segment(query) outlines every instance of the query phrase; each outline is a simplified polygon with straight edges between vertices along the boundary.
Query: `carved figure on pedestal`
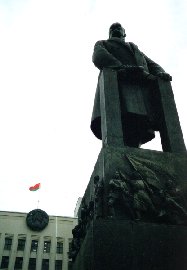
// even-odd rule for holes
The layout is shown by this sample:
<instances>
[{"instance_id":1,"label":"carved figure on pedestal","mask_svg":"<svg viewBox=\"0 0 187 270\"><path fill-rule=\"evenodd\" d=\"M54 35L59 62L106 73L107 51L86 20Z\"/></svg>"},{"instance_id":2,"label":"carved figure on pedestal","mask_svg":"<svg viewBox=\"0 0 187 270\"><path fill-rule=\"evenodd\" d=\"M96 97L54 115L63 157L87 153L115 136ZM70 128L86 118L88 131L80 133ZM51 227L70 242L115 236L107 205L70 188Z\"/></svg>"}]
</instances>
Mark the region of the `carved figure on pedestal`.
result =
<instances>
[{"instance_id":1,"label":"carved figure on pedestal","mask_svg":"<svg viewBox=\"0 0 187 270\"><path fill-rule=\"evenodd\" d=\"M132 166L131 170L128 173L124 171L116 171L114 179L109 180L108 197L108 208L109 216L118 216L120 211L120 215L128 216L132 219L156 222L162 222L172 224L187 224L187 202L185 198L182 186L178 185L175 178L168 172L169 168L167 169L158 164L142 158L130 155L126 155L127 158ZM131 209L131 214L126 214L129 213L129 209Z\"/></svg>"},{"instance_id":2,"label":"carved figure on pedestal","mask_svg":"<svg viewBox=\"0 0 187 270\"><path fill-rule=\"evenodd\" d=\"M174 224L186 224L187 222L187 212L183 205L184 205L183 195L180 189L176 187L173 181L172 180L168 180L165 185L165 189L160 191L159 196L160 194L161 202L161 209L158 218L163 221Z\"/></svg>"},{"instance_id":3,"label":"carved figure on pedestal","mask_svg":"<svg viewBox=\"0 0 187 270\"><path fill-rule=\"evenodd\" d=\"M104 186L103 179L99 179L101 178L99 176L95 176L94 179L94 208L95 218L99 218L103 216L103 198Z\"/></svg>"},{"instance_id":4,"label":"carved figure on pedestal","mask_svg":"<svg viewBox=\"0 0 187 270\"><path fill-rule=\"evenodd\" d=\"M136 217L136 219L141 219L142 217L149 216L154 216L152 215L156 213L156 210L153 204L149 193L145 184L143 180L139 179L132 179L130 182L131 188L132 186L133 200L133 204Z\"/></svg>"},{"instance_id":5,"label":"carved figure on pedestal","mask_svg":"<svg viewBox=\"0 0 187 270\"><path fill-rule=\"evenodd\" d=\"M89 203L88 210L88 218L89 222L93 219L94 215L94 202L92 199Z\"/></svg>"},{"instance_id":6,"label":"carved figure on pedestal","mask_svg":"<svg viewBox=\"0 0 187 270\"><path fill-rule=\"evenodd\" d=\"M117 187L117 182L119 187L122 187L118 190L122 191L122 197L123 199L128 197L128 200L131 211L131 218L136 219L141 219L142 217L155 215L156 211L151 199L150 194L152 191L140 177L135 179L138 175L137 173L132 174L130 179L130 177L126 174L121 172L121 171L116 173L116 176L118 176L118 181L116 182L115 180L115 184ZM114 180L110 180L109 185L109 186L113 185ZM126 211L126 207L125 206L124 211L125 212ZM111 197L110 192L109 195Z\"/></svg>"},{"instance_id":7,"label":"carved figure on pedestal","mask_svg":"<svg viewBox=\"0 0 187 270\"><path fill-rule=\"evenodd\" d=\"M168 167L167 171L166 168L158 164L145 159L136 157L131 155L126 156L134 169L134 172L139 173L144 181L147 190L149 195L152 200L153 204L158 211L156 216L157 221L162 221L174 224L182 223L186 223L186 213L187 203L182 190L185 188L180 187L176 184L176 180L174 176L170 172Z\"/></svg>"},{"instance_id":8,"label":"carved figure on pedestal","mask_svg":"<svg viewBox=\"0 0 187 270\"><path fill-rule=\"evenodd\" d=\"M71 261L74 261L79 251L81 244L81 240L80 242L81 236L81 231L80 233L81 229L79 224L77 225L76 225L74 229L72 231L73 238L71 244L71 248L69 252L69 258L73 260Z\"/></svg>"},{"instance_id":9,"label":"carved figure on pedestal","mask_svg":"<svg viewBox=\"0 0 187 270\"><path fill-rule=\"evenodd\" d=\"M88 208L85 202L85 200L83 197L81 204L81 209L80 214L79 225L81 225L81 235L83 239L86 233L86 229L88 221Z\"/></svg>"},{"instance_id":10,"label":"carved figure on pedestal","mask_svg":"<svg viewBox=\"0 0 187 270\"><path fill-rule=\"evenodd\" d=\"M109 181L109 186L108 205L108 213L110 217L112 217L120 215L125 215L130 218L133 219L135 218L133 208L133 198L129 188L126 182L121 177L120 172L116 171L114 178Z\"/></svg>"}]
</instances>

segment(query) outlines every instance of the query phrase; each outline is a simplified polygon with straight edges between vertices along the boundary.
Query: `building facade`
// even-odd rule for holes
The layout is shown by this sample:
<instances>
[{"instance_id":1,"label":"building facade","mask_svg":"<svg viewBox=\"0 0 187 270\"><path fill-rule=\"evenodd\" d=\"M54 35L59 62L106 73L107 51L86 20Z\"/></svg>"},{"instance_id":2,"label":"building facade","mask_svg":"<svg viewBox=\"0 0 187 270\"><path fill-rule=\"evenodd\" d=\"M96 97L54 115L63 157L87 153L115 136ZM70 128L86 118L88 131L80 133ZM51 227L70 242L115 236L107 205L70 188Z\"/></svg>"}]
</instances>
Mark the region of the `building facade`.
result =
<instances>
[{"instance_id":1,"label":"building facade","mask_svg":"<svg viewBox=\"0 0 187 270\"><path fill-rule=\"evenodd\" d=\"M76 218L56 216L48 216L43 210L36 209L27 214L28 213L10 212L0 211L0 269L6 269L11 270L15 269L32 270L68 270L69 261L68 254L72 237L72 230L78 222ZM40 214L44 212L44 217Z\"/></svg>"}]
</instances>

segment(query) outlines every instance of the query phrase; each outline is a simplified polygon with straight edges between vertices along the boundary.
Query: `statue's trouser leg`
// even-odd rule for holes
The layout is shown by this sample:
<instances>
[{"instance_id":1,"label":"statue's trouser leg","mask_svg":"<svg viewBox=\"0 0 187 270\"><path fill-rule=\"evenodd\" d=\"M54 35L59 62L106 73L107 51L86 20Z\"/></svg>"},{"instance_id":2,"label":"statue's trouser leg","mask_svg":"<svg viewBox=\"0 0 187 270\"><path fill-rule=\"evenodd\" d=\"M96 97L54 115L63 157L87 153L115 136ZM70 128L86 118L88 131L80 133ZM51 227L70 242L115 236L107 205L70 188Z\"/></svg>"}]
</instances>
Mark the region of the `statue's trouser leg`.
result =
<instances>
[{"instance_id":1,"label":"statue's trouser leg","mask_svg":"<svg viewBox=\"0 0 187 270\"><path fill-rule=\"evenodd\" d=\"M151 140L156 136L154 136L154 132L151 128L150 123L147 117L139 115L129 113L125 113L122 117L122 121L124 140L124 144L131 147L137 147L141 146L141 144L145 143Z\"/></svg>"}]
</instances>

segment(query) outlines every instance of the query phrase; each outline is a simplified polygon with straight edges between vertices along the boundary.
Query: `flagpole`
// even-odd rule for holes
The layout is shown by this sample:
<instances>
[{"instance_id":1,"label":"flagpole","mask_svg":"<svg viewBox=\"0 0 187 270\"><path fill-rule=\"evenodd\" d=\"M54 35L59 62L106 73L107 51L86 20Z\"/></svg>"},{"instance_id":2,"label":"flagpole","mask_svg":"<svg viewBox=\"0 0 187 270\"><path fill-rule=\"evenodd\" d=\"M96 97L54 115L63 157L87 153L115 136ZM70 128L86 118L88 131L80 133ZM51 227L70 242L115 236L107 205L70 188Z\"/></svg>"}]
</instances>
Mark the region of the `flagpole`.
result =
<instances>
[{"instance_id":1,"label":"flagpole","mask_svg":"<svg viewBox=\"0 0 187 270\"><path fill-rule=\"evenodd\" d=\"M37 210L39 207L39 203L40 201L38 199L37 204Z\"/></svg>"},{"instance_id":2,"label":"flagpole","mask_svg":"<svg viewBox=\"0 0 187 270\"><path fill-rule=\"evenodd\" d=\"M38 196L37 207L38 210L39 206L41 196L40 192L41 194L41 185L40 183L40 188L38 190Z\"/></svg>"},{"instance_id":3,"label":"flagpole","mask_svg":"<svg viewBox=\"0 0 187 270\"><path fill-rule=\"evenodd\" d=\"M56 239L58 235L58 224L57 215L56 217Z\"/></svg>"}]
</instances>

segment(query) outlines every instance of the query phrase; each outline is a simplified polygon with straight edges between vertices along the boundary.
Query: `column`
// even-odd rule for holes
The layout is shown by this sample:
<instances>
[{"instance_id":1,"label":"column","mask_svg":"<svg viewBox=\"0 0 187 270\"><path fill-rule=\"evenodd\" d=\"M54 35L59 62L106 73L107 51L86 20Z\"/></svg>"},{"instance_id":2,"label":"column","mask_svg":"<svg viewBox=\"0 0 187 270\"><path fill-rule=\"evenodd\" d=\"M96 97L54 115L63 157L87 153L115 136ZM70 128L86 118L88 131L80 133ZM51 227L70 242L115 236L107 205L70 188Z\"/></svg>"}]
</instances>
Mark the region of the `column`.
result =
<instances>
[{"instance_id":1,"label":"column","mask_svg":"<svg viewBox=\"0 0 187 270\"><path fill-rule=\"evenodd\" d=\"M43 251L43 237L41 237L39 238L38 247L36 259L36 270L41 270L42 265Z\"/></svg>"},{"instance_id":2,"label":"column","mask_svg":"<svg viewBox=\"0 0 187 270\"><path fill-rule=\"evenodd\" d=\"M51 237L51 246L50 255L49 266L49 270L54 270L55 268L56 251L56 237Z\"/></svg>"},{"instance_id":3,"label":"column","mask_svg":"<svg viewBox=\"0 0 187 270\"><path fill-rule=\"evenodd\" d=\"M31 242L31 235L27 235L26 237L26 241L24 253L23 266L22 268L24 269L28 269L29 260L30 256Z\"/></svg>"},{"instance_id":4,"label":"column","mask_svg":"<svg viewBox=\"0 0 187 270\"><path fill-rule=\"evenodd\" d=\"M18 238L18 234L14 234L16 235L13 235L13 240L11 250L9 264L8 270L10 270L14 269L14 267L16 256L17 250Z\"/></svg>"},{"instance_id":5,"label":"column","mask_svg":"<svg viewBox=\"0 0 187 270\"><path fill-rule=\"evenodd\" d=\"M1 233L0 238L0 267L1 265L1 264L3 252L5 240L5 233Z\"/></svg>"},{"instance_id":6,"label":"column","mask_svg":"<svg viewBox=\"0 0 187 270\"><path fill-rule=\"evenodd\" d=\"M68 253L67 253L69 249L69 242L68 238L64 238L63 245L63 270L68 270L68 261L69 263Z\"/></svg>"}]
</instances>

